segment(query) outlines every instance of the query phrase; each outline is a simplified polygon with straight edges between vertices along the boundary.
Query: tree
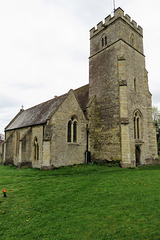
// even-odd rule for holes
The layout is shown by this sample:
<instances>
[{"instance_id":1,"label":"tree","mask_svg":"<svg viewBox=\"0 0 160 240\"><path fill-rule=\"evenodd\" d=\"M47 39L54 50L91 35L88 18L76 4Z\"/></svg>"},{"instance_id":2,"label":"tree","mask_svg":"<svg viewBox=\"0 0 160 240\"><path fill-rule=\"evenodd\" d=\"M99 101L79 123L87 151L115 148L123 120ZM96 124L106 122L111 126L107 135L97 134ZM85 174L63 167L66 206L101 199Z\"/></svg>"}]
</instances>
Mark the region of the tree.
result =
<instances>
[{"instance_id":1,"label":"tree","mask_svg":"<svg viewBox=\"0 0 160 240\"><path fill-rule=\"evenodd\" d=\"M158 147L158 152L160 152L160 109L159 111L158 107L153 107L152 110L152 114L153 118L156 128L157 141Z\"/></svg>"}]
</instances>

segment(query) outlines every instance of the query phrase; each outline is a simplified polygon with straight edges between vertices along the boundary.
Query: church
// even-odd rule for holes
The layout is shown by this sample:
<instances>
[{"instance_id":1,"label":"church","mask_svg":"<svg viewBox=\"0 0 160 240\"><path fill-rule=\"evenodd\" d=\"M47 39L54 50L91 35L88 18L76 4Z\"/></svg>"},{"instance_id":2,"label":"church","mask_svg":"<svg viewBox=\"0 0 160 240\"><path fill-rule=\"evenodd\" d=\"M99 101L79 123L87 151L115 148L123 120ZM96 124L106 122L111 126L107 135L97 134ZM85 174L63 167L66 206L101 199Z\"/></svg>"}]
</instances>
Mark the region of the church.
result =
<instances>
[{"instance_id":1,"label":"church","mask_svg":"<svg viewBox=\"0 0 160 240\"><path fill-rule=\"evenodd\" d=\"M18 167L30 167L44 169L51 169L63 166L93 162L119 161L122 167L135 167L141 165L156 164L158 161L156 135L155 127L152 118L152 109L151 96L148 85L148 75L145 65L145 57L143 49L143 29L120 8L117 8L114 12L114 16L108 15L104 21L99 23L90 30L89 82L90 83L75 90L70 90L64 94L25 110L23 109L17 114L5 128L5 141L3 145L3 165L12 164Z\"/></svg>"}]
</instances>

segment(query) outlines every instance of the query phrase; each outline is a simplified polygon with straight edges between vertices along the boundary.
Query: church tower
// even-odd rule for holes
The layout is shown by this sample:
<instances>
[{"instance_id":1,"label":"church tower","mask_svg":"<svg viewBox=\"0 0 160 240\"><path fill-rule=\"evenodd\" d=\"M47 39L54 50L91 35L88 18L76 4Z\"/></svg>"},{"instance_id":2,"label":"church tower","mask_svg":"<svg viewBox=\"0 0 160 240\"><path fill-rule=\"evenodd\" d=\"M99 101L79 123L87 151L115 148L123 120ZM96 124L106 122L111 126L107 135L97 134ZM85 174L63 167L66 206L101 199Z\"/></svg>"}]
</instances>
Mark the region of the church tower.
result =
<instances>
[{"instance_id":1,"label":"church tower","mask_svg":"<svg viewBox=\"0 0 160 240\"><path fill-rule=\"evenodd\" d=\"M124 15L124 11L120 8L115 10L113 17L109 16L105 18L105 22L98 23L96 29L95 27L90 30L90 46L89 69L89 100L88 107L89 129L89 143L92 159L97 161L112 160L120 160L123 167L133 167L137 165L149 164L156 162L157 154L156 133L152 118L152 112L151 95L148 88L148 81L147 72L145 68L145 58L143 50L143 29L133 20L128 15Z\"/></svg>"}]
</instances>

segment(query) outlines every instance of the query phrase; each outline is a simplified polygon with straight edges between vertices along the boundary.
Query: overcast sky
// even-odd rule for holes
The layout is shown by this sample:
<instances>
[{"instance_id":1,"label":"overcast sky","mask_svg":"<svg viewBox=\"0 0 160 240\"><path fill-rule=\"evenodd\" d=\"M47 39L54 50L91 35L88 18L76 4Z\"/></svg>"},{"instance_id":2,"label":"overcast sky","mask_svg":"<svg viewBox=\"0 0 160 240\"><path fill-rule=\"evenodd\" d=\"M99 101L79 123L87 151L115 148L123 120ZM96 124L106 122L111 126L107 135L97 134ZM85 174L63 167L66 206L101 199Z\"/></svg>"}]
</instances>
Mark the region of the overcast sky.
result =
<instances>
[{"instance_id":1,"label":"overcast sky","mask_svg":"<svg viewBox=\"0 0 160 240\"><path fill-rule=\"evenodd\" d=\"M89 30L111 13L113 14L113 0L17 0L0 0L0 97L0 133L3 133L4 128L9 122L19 111L23 104L25 109L67 92L71 89L75 89L88 83L88 75L89 70L88 66L89 48ZM116 0L116 8L120 7L136 21L139 25L143 27L144 35L144 51L146 58L146 67L149 73L149 87L152 94L152 101L154 106L160 107L160 85L159 81L160 77L160 62L159 58L160 54L160 33L159 20L160 5L159 0L145 1L147 0Z\"/></svg>"}]
</instances>

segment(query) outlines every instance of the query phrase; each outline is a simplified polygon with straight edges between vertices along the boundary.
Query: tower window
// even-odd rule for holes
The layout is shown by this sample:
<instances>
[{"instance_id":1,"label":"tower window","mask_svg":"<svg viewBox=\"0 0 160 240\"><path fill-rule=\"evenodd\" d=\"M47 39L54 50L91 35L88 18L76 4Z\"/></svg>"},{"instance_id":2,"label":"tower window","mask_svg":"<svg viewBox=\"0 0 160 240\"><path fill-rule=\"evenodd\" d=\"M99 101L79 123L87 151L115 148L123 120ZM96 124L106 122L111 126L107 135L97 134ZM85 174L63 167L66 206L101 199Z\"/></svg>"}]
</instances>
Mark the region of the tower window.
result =
<instances>
[{"instance_id":1,"label":"tower window","mask_svg":"<svg viewBox=\"0 0 160 240\"><path fill-rule=\"evenodd\" d=\"M134 137L135 139L139 139L142 138L141 124L142 120L141 122L142 119L141 118L140 112L137 110L134 115Z\"/></svg>"},{"instance_id":2,"label":"tower window","mask_svg":"<svg viewBox=\"0 0 160 240\"><path fill-rule=\"evenodd\" d=\"M105 45L107 45L107 36L105 36Z\"/></svg>"},{"instance_id":3,"label":"tower window","mask_svg":"<svg viewBox=\"0 0 160 240\"><path fill-rule=\"evenodd\" d=\"M78 133L77 128L78 126L77 121L75 117L72 117L68 122L68 129L67 138L67 142L75 142L73 143L77 142L77 131Z\"/></svg>"},{"instance_id":4,"label":"tower window","mask_svg":"<svg viewBox=\"0 0 160 240\"><path fill-rule=\"evenodd\" d=\"M102 36L101 42L102 40L101 44L102 42L102 47L106 46L107 44L107 36L105 35L106 36Z\"/></svg>"}]
</instances>

